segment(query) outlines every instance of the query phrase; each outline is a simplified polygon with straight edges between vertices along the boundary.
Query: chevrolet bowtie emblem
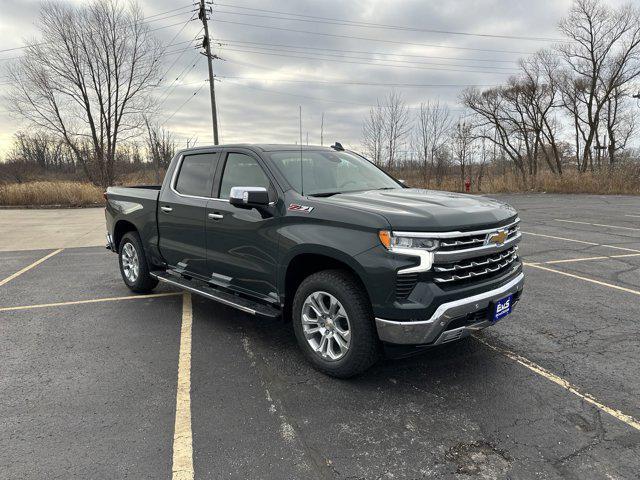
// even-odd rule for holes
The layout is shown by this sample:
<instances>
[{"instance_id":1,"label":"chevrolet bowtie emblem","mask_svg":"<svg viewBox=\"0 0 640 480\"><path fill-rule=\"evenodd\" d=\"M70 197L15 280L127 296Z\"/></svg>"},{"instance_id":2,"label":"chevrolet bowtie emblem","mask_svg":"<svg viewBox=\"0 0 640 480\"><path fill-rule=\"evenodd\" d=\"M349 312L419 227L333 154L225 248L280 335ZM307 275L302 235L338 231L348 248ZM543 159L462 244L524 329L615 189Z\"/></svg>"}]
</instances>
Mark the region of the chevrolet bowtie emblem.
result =
<instances>
[{"instance_id":1,"label":"chevrolet bowtie emblem","mask_svg":"<svg viewBox=\"0 0 640 480\"><path fill-rule=\"evenodd\" d=\"M507 232L504 230L499 230L499 231L489 234L486 241L486 244L491 244L500 245L504 243L508 236Z\"/></svg>"}]
</instances>

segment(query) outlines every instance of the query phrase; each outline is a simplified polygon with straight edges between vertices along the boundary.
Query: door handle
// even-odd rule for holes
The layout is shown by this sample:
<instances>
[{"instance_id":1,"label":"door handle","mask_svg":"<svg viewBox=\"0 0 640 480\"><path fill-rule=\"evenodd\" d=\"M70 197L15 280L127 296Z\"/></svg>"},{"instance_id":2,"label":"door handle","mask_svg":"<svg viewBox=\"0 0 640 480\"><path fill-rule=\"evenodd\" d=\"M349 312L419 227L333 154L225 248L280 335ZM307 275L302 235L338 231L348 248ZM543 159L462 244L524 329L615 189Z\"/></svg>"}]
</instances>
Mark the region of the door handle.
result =
<instances>
[{"instance_id":1,"label":"door handle","mask_svg":"<svg viewBox=\"0 0 640 480\"><path fill-rule=\"evenodd\" d=\"M215 220L219 220L223 218L224 216L223 214L215 213L209 213L208 216L209 219Z\"/></svg>"},{"instance_id":2,"label":"door handle","mask_svg":"<svg viewBox=\"0 0 640 480\"><path fill-rule=\"evenodd\" d=\"M168 213L172 211L173 210L172 207L166 206L161 206L161 210L164 212Z\"/></svg>"}]
</instances>

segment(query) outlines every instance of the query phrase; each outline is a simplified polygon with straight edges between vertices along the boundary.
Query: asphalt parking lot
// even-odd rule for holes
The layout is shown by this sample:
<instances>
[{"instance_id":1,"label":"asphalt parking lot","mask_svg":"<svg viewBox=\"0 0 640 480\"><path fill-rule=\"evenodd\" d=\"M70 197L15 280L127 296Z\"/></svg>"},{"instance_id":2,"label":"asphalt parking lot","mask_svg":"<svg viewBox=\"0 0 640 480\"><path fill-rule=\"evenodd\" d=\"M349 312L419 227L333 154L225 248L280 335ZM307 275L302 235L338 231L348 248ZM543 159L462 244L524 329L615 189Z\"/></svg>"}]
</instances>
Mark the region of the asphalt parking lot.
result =
<instances>
[{"instance_id":1,"label":"asphalt parking lot","mask_svg":"<svg viewBox=\"0 0 640 480\"><path fill-rule=\"evenodd\" d=\"M150 478L327 479L512 478L637 479L640 466L640 199L636 197L516 195L499 197L519 209L524 233L520 251L526 262L526 291L514 314L471 339L439 347L423 355L403 360L382 360L362 377L346 381L329 378L308 367L298 350L289 324L260 320L212 302L160 286L152 297L132 296L120 278L116 256L99 247L0 251L0 478Z\"/></svg>"}]
</instances>

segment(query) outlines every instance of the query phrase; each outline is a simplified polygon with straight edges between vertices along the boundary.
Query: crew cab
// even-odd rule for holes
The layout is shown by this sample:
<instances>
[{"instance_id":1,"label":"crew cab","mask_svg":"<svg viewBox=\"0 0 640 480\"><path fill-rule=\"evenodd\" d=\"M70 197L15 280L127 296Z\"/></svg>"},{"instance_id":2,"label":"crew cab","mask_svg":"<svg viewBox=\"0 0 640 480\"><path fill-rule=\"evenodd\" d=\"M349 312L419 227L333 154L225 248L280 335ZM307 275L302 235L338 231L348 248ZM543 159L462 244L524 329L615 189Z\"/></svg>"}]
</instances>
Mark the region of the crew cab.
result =
<instances>
[{"instance_id":1,"label":"crew cab","mask_svg":"<svg viewBox=\"0 0 640 480\"><path fill-rule=\"evenodd\" d=\"M106 193L107 248L117 253L123 282L134 292L145 293L164 282L259 317L280 317L291 323L303 354L317 369L342 379L365 371L383 352L396 357L466 337L472 332L490 326L510 314L523 292L524 276L517 246L521 237L517 212L510 206L485 197L409 188L355 152L345 150L339 143L331 147L239 144L183 149L172 160L161 187L110 187Z\"/></svg>"}]
</instances>

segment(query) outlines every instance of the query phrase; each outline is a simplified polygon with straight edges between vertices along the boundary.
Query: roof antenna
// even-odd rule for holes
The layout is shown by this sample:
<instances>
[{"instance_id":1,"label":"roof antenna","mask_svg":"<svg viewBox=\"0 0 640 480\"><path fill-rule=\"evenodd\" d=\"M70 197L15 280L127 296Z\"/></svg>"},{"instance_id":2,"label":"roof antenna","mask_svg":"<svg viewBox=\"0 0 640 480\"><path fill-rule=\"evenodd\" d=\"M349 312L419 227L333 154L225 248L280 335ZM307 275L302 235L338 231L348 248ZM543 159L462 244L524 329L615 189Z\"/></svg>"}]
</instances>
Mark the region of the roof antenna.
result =
<instances>
[{"instance_id":1,"label":"roof antenna","mask_svg":"<svg viewBox=\"0 0 640 480\"><path fill-rule=\"evenodd\" d=\"M301 195L304 195L304 191L303 168L303 164L302 141L302 115L301 104L299 107L299 126L300 148L300 161L301 183Z\"/></svg>"}]
</instances>

